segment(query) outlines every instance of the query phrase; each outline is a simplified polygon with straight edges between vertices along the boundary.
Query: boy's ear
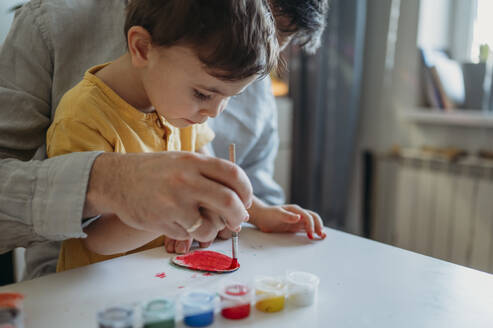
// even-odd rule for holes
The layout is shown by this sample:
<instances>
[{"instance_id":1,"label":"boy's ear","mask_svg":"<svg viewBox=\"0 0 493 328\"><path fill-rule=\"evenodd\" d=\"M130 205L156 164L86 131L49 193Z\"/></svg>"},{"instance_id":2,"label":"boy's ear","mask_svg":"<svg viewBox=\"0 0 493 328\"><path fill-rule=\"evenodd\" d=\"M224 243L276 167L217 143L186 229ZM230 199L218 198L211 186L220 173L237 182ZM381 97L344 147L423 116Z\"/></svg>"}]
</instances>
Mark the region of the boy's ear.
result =
<instances>
[{"instance_id":1,"label":"boy's ear","mask_svg":"<svg viewBox=\"0 0 493 328\"><path fill-rule=\"evenodd\" d=\"M128 47L131 58L132 64L136 67L140 68L146 66L148 60L149 52L152 47L152 38L147 30L140 26L132 26L128 31L127 35Z\"/></svg>"}]
</instances>

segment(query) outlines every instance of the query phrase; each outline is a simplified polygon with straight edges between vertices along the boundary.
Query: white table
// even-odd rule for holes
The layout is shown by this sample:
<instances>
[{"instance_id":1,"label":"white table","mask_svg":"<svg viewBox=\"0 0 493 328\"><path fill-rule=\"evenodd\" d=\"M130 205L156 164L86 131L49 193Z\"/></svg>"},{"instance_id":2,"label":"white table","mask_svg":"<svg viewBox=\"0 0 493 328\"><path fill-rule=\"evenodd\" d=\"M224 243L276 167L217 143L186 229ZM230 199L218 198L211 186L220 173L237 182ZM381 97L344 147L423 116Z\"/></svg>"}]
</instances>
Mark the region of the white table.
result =
<instances>
[{"instance_id":1,"label":"white table","mask_svg":"<svg viewBox=\"0 0 493 328\"><path fill-rule=\"evenodd\" d=\"M244 228L240 237L240 270L231 274L206 276L170 265L170 257L163 248L159 248L66 272L0 288L0 292L14 291L25 294L26 327L40 328L47 327L97 327L95 312L109 305L146 300L161 296L175 296L190 288L206 288L214 290L224 279L252 279L255 274L279 275L289 269L309 271L318 275L321 279L318 301L313 306L306 308L285 308L282 312L265 314L253 309L251 317L240 321L229 321L218 315L213 327L446 327L493 327L493 275L477 271L329 229L325 242L310 241L303 235L265 234L250 228ZM231 241L220 241L214 243L211 249L229 253ZM164 271L167 276L161 279L154 275Z\"/></svg>"}]
</instances>

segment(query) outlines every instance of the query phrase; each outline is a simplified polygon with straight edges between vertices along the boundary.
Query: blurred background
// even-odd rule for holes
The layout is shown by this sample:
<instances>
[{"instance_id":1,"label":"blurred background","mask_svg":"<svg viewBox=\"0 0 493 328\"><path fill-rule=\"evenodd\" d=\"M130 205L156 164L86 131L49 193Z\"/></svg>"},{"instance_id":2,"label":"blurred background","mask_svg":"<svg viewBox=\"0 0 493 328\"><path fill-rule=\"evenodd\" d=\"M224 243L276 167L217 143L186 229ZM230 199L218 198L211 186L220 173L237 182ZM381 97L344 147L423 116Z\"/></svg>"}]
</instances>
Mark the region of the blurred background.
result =
<instances>
[{"instance_id":1,"label":"blurred background","mask_svg":"<svg viewBox=\"0 0 493 328\"><path fill-rule=\"evenodd\" d=\"M321 214L328 226L410 250L484 271L493 272L493 141L492 90L493 0L333 0L322 49L314 56L306 56L295 49L289 49L290 70L288 76L274 80L277 93L281 144L276 165L276 178L286 190L290 201L315 210Z\"/></svg>"},{"instance_id":2,"label":"blurred background","mask_svg":"<svg viewBox=\"0 0 493 328\"><path fill-rule=\"evenodd\" d=\"M327 226L427 255L488 272L493 272L493 60L493 0L332 0L323 46L316 55L309 56L292 47L284 52L290 70L280 76L273 73L273 91L277 99L280 143L275 169L275 178L285 191L288 201L314 210L321 214ZM0 45L7 33L14 14L8 10L23 1L1 0L0 5Z\"/></svg>"}]
</instances>

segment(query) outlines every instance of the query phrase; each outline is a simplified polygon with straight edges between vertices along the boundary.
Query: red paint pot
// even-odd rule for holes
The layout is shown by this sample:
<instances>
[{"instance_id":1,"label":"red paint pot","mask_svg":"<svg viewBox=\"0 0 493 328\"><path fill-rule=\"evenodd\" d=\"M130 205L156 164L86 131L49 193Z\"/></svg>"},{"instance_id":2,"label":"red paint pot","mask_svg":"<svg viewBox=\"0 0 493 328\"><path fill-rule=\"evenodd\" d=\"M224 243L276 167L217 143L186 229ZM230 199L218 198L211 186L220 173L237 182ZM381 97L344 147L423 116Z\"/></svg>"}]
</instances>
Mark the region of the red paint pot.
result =
<instances>
[{"instance_id":1,"label":"red paint pot","mask_svg":"<svg viewBox=\"0 0 493 328\"><path fill-rule=\"evenodd\" d=\"M221 313L224 317L228 319L237 320L245 318L249 316L251 308L250 304L251 296L250 289L248 286L241 284L234 284L226 286L221 294L222 305L222 309Z\"/></svg>"}]
</instances>

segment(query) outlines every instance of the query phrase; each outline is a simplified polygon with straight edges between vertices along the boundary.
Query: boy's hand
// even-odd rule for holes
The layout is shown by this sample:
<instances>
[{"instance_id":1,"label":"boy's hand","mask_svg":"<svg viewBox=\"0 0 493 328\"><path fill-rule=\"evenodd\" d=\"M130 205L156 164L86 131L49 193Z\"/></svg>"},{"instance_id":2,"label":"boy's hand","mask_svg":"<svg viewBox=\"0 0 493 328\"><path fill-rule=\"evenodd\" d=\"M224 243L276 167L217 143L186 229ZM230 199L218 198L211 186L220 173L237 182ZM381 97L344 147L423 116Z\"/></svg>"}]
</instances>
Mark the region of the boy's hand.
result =
<instances>
[{"instance_id":1,"label":"boy's hand","mask_svg":"<svg viewBox=\"0 0 493 328\"><path fill-rule=\"evenodd\" d=\"M300 206L293 204L274 206L270 206L266 205L256 198L254 198L253 207L249 210L250 214L250 223L254 224L263 232L297 232L305 230L309 239L314 239L314 232L322 239L325 239L326 235L323 231L323 222L319 215L315 212L301 208Z\"/></svg>"},{"instance_id":2,"label":"boy's hand","mask_svg":"<svg viewBox=\"0 0 493 328\"><path fill-rule=\"evenodd\" d=\"M191 245L193 241L192 239L182 241L176 240L165 236L164 244L165 248L168 253L174 253L183 254L189 252ZM224 240L228 239L232 237L232 231L226 228L219 232L216 238ZM199 248L207 248L211 245L213 241L207 242L199 242Z\"/></svg>"},{"instance_id":3,"label":"boy's hand","mask_svg":"<svg viewBox=\"0 0 493 328\"><path fill-rule=\"evenodd\" d=\"M165 248L168 253L174 253L183 254L189 251L193 241L193 239L181 240L176 240L165 236L164 244ZM205 248L209 247L216 238L223 239L223 240L231 238L232 234L231 230L224 228L218 232L216 236L215 236L208 241L199 241L199 248ZM216 222L216 226L220 226L220 222L223 221L218 214L206 209L202 208L201 207L200 211L203 217L208 220Z\"/></svg>"}]
</instances>

